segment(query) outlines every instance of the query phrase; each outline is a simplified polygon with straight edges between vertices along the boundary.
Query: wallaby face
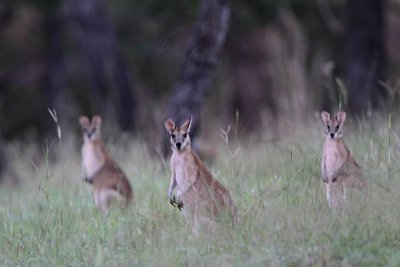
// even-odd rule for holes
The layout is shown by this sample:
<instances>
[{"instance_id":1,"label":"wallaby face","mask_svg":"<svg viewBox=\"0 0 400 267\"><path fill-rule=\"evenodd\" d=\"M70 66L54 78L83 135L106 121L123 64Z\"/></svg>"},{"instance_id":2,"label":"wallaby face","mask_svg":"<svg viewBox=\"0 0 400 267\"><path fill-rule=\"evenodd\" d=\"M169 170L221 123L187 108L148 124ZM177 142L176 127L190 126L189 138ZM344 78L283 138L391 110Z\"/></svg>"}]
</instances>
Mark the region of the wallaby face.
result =
<instances>
[{"instance_id":1,"label":"wallaby face","mask_svg":"<svg viewBox=\"0 0 400 267\"><path fill-rule=\"evenodd\" d=\"M90 122L89 118L85 116L81 116L79 119L80 124L82 128L83 136L85 141L88 140L99 140L101 137L101 124L102 120L100 116L96 115L92 117L92 121Z\"/></svg>"},{"instance_id":2,"label":"wallaby face","mask_svg":"<svg viewBox=\"0 0 400 267\"><path fill-rule=\"evenodd\" d=\"M187 149L185 148L190 148L191 144L189 133L192 119L190 117L190 119L184 122L180 128L176 126L174 122L170 119L166 119L164 120L165 126L167 130L170 134L170 143L174 150L181 151Z\"/></svg>"},{"instance_id":3,"label":"wallaby face","mask_svg":"<svg viewBox=\"0 0 400 267\"><path fill-rule=\"evenodd\" d=\"M346 113L341 111L342 112L339 112L335 118L331 118L329 113L325 111L324 110L321 114L322 119L325 125L325 133L326 137L333 140L338 139L343 137L343 125L346 118Z\"/></svg>"}]
</instances>

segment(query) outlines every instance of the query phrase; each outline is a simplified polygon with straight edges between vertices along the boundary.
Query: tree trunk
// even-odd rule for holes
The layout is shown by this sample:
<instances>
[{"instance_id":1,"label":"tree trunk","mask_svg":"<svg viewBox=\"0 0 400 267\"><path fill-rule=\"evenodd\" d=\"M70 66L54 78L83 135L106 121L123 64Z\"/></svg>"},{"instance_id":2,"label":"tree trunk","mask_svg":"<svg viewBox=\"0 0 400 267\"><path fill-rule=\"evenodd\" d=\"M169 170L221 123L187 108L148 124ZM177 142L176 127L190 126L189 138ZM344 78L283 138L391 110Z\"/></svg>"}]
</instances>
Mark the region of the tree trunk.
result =
<instances>
[{"instance_id":1,"label":"tree trunk","mask_svg":"<svg viewBox=\"0 0 400 267\"><path fill-rule=\"evenodd\" d=\"M6 175L10 177L12 184L19 184L19 178L14 169L11 165L7 154L5 144L3 138L2 132L0 132L0 182L3 182ZM11 5L8 1L2 6L0 6L0 31L1 33L11 20L13 15ZM4 78L0 76L0 87L5 88L8 82L6 78L8 76L6 72ZM1 98L4 98L4 95L0 95Z\"/></svg>"},{"instance_id":2,"label":"tree trunk","mask_svg":"<svg viewBox=\"0 0 400 267\"><path fill-rule=\"evenodd\" d=\"M385 92L383 87L379 85L379 81L385 81L385 54L383 41L384 31L384 0L347 0L347 24L345 38L345 56L346 60L345 73L345 83L348 90L349 98L349 104L351 111L361 116L367 109L370 103L375 108L385 96Z\"/></svg>"},{"instance_id":3,"label":"tree trunk","mask_svg":"<svg viewBox=\"0 0 400 267\"><path fill-rule=\"evenodd\" d=\"M180 126L187 118L192 117L191 135L192 141L195 139L199 129L199 117L202 106L210 89L214 71L226 38L229 26L230 8L229 0L202 0L198 17L198 22L195 27L189 38L185 53L185 58L180 67L178 78L170 100L167 113L169 118L173 119ZM169 142L167 137L163 139L163 151L165 156L169 150Z\"/></svg>"},{"instance_id":4,"label":"tree trunk","mask_svg":"<svg viewBox=\"0 0 400 267\"><path fill-rule=\"evenodd\" d=\"M119 124L122 130L127 131L133 131L135 127L134 123L135 101L132 91L132 86L124 60L118 44L118 42L109 17L101 0L64 0L64 10L70 30L78 45L85 66L87 70L93 94L97 104L96 109L103 114L107 113L108 102L107 99L111 96ZM111 95L108 92L108 88L112 89Z\"/></svg>"},{"instance_id":5,"label":"tree trunk","mask_svg":"<svg viewBox=\"0 0 400 267\"><path fill-rule=\"evenodd\" d=\"M47 73L44 86L44 96L46 104L43 108L44 126L44 135L48 137L50 133L56 133L54 124L48 111L48 108L56 110L59 118L62 117L58 122L59 124L63 122L66 117L65 111L67 110L65 100L66 77L63 50L63 41L62 37L63 33L63 25L57 10L46 15L44 25L46 36L46 58L47 66L46 71Z\"/></svg>"}]
</instances>

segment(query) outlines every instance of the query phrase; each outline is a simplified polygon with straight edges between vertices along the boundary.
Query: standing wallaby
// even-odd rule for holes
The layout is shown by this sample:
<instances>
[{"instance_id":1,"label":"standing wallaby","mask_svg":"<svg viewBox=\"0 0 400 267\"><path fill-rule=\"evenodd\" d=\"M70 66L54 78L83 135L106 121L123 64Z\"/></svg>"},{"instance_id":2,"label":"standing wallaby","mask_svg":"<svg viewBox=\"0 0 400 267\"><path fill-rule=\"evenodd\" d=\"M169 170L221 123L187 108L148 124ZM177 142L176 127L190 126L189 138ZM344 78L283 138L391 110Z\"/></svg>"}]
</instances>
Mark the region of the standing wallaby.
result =
<instances>
[{"instance_id":1,"label":"standing wallaby","mask_svg":"<svg viewBox=\"0 0 400 267\"><path fill-rule=\"evenodd\" d=\"M194 233L197 235L201 227L213 226L216 222L215 218L225 214L228 219L236 219L236 208L230 195L226 188L217 181L191 148L191 142L189 134L191 123L191 117L179 129L171 119L165 119L165 126L170 135L170 141L173 152L171 159L171 168L172 172L171 181L168 193L170 202L173 206L177 205L180 210L183 206L183 211L189 225L191 226ZM177 190L177 198L172 194L176 186Z\"/></svg>"},{"instance_id":2,"label":"standing wallaby","mask_svg":"<svg viewBox=\"0 0 400 267\"><path fill-rule=\"evenodd\" d=\"M82 166L86 182L92 185L95 203L96 207L106 214L113 199L118 199L124 201L127 205L132 199L132 191L131 186L123 171L110 157L104 144L101 139L101 116L93 116L91 123L88 117L82 115L79 120L82 128L84 141L81 152L82 152Z\"/></svg>"},{"instance_id":3,"label":"standing wallaby","mask_svg":"<svg viewBox=\"0 0 400 267\"><path fill-rule=\"evenodd\" d=\"M322 177L325 184L326 191L326 195L329 207L335 211L340 211L345 203L348 196L352 189L358 189L364 191L365 196L367 192L367 183L360 167L351 155L343 140L343 126L347 113L340 111L335 118L331 118L328 112L325 111L320 114L325 125L325 133L326 137L323 148L322 171Z\"/></svg>"}]
</instances>

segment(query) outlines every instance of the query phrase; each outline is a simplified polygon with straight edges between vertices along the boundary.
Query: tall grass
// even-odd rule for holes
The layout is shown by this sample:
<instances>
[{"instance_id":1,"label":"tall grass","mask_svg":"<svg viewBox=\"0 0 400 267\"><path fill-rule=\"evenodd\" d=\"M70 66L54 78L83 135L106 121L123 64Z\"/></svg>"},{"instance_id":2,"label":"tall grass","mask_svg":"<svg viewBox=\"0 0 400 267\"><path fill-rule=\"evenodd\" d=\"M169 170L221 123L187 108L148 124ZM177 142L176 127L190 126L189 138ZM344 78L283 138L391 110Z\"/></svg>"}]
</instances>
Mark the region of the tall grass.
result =
<instances>
[{"instance_id":1,"label":"tall grass","mask_svg":"<svg viewBox=\"0 0 400 267\"><path fill-rule=\"evenodd\" d=\"M230 190L239 211L239 222L234 229L228 223L221 233L212 236L204 233L196 239L187 227L183 214L168 203L167 192L170 176L168 163L153 158L148 154L146 145L140 140L117 140L107 142L111 153L130 178L134 191L134 204L126 210L117 206L106 217L95 209L90 191L82 181L78 141L64 139L59 148L63 155L57 164L45 160L40 164L33 164L29 156L33 146L17 144L13 146L16 157L15 164L22 176L27 178L18 189L4 187L0 189L0 265L9 266L241 266L400 266L400 225L399 144L393 116L389 122L382 117L377 117L374 122L346 122L345 140L363 169L369 182L369 200L360 208L356 208L338 218L328 209L319 175L321 146L323 141L322 126L318 123L305 123L302 128L273 141L260 139L246 143L244 134L239 134L233 145L222 139L214 144L220 152L210 167L215 176Z\"/></svg>"}]
</instances>

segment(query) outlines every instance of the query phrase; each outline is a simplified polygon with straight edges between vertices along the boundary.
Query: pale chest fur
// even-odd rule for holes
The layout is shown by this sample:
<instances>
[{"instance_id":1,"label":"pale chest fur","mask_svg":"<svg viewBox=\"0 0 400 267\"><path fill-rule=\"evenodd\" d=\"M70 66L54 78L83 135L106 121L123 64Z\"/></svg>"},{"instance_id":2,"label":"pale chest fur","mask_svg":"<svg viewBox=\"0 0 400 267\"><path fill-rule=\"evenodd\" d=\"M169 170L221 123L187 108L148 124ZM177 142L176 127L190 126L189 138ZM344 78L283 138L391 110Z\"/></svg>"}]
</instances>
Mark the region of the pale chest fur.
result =
<instances>
[{"instance_id":1,"label":"pale chest fur","mask_svg":"<svg viewBox=\"0 0 400 267\"><path fill-rule=\"evenodd\" d=\"M83 146L82 147L82 158L83 166L86 177L90 178L91 177L102 167L105 161L105 158L101 150L101 148L91 142L85 142Z\"/></svg>"},{"instance_id":2,"label":"pale chest fur","mask_svg":"<svg viewBox=\"0 0 400 267\"><path fill-rule=\"evenodd\" d=\"M332 178L332 174L340 168L344 162L344 160L342 156L341 156L339 144L335 142L331 141L326 141L324 145L324 149L322 166L323 170L325 169L326 174L328 178Z\"/></svg>"},{"instance_id":3,"label":"pale chest fur","mask_svg":"<svg viewBox=\"0 0 400 267\"><path fill-rule=\"evenodd\" d=\"M171 159L171 168L175 175L175 179L177 184L177 194L178 198L181 194L183 194L185 190L189 188L194 182L197 178L197 171L198 169L195 163L189 155L184 154L180 155L181 154L174 153Z\"/></svg>"}]
</instances>

